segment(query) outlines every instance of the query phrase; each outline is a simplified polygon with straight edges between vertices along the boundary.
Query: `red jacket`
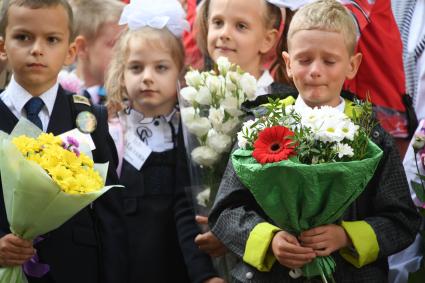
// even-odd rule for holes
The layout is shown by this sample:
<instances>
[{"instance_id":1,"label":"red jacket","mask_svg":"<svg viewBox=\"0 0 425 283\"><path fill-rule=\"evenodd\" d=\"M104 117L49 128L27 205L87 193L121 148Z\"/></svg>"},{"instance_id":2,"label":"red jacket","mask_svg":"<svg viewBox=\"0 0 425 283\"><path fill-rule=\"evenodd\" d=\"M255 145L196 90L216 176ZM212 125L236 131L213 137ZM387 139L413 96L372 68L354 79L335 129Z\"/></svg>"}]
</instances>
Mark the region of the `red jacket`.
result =
<instances>
[{"instance_id":1,"label":"red jacket","mask_svg":"<svg viewBox=\"0 0 425 283\"><path fill-rule=\"evenodd\" d=\"M389 0L378 0L374 1L362 0L349 1L352 3L346 6L353 12L360 29L360 37L358 42L357 51L363 53L363 59L356 77L346 83L346 87L363 99L368 91L370 93L372 101L375 105L382 106L404 112L405 108L401 98L406 93L404 72L402 58L402 43L400 34L391 9L391 4ZM375 2L371 4L368 2Z\"/></svg>"},{"instance_id":2,"label":"red jacket","mask_svg":"<svg viewBox=\"0 0 425 283\"><path fill-rule=\"evenodd\" d=\"M183 35L183 43L185 50L186 60L185 62L187 66L191 66L196 69L203 69L203 57L196 43L195 37L196 31L194 28L194 24L196 17L197 0L187 0L187 19L190 25L191 31L185 31Z\"/></svg>"}]
</instances>

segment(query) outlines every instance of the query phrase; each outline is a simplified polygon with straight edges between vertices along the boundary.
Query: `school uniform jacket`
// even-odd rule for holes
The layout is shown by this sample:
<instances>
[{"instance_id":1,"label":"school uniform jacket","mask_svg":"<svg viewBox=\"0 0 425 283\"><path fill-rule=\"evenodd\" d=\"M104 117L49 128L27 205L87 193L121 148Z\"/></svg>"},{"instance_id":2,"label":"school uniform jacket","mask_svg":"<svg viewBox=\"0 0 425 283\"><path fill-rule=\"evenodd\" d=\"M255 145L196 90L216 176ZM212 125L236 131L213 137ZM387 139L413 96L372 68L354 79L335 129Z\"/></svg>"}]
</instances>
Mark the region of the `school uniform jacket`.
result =
<instances>
[{"instance_id":1,"label":"school uniform jacket","mask_svg":"<svg viewBox=\"0 0 425 283\"><path fill-rule=\"evenodd\" d=\"M49 263L50 271L41 278L28 278L30 283L111 283L126 282L126 234L123 222L120 198L121 188L113 188L95 201L92 205L85 208L57 229L41 237L45 239L35 245L41 263ZM94 113L97 117L98 125L92 135L96 148L93 152L94 161L100 163L109 162L108 176L107 183L112 184L118 184L115 168L117 157L113 142L108 132L106 108L96 108ZM59 85L59 88L50 119L47 131L57 135L75 128L75 108L71 94L65 91ZM8 133L12 131L18 120L0 99L0 129ZM3 200L3 191L0 189L0 237L10 233Z\"/></svg>"},{"instance_id":2,"label":"school uniform jacket","mask_svg":"<svg viewBox=\"0 0 425 283\"><path fill-rule=\"evenodd\" d=\"M344 216L345 221L365 220L372 228L375 233L379 247L379 252L377 260L359 269L341 257L338 251L332 254L336 263L336 269L334 276L336 282L387 282L387 276L388 270L387 257L405 248L412 242L419 227L420 219L411 200L405 175L399 155L392 139L381 127L377 126L372 133L372 140L382 149L384 154L373 177L361 195L347 210ZM236 282L302 282L302 278L295 280L289 277L287 268L281 265L276 261L269 272L261 272L242 261L245 251L246 243L252 230L260 223L264 222L273 223L259 206L250 192L240 181L234 170L230 159L222 180L216 200L209 217L211 231L225 244L227 248L238 256L240 261L232 271L232 276Z\"/></svg>"},{"instance_id":3,"label":"school uniform jacket","mask_svg":"<svg viewBox=\"0 0 425 283\"><path fill-rule=\"evenodd\" d=\"M139 171L124 159L119 182L126 187L124 194L124 208L129 237L130 249L129 253L130 265L130 283L150 282L161 283L171 283L175 282L184 283L199 283L209 278L217 276L209 256L199 250L193 239L201 232L196 223L191 194L188 190L189 180L187 162L182 133L180 125L177 138L177 146L173 149L162 152L152 152Z\"/></svg>"}]
</instances>

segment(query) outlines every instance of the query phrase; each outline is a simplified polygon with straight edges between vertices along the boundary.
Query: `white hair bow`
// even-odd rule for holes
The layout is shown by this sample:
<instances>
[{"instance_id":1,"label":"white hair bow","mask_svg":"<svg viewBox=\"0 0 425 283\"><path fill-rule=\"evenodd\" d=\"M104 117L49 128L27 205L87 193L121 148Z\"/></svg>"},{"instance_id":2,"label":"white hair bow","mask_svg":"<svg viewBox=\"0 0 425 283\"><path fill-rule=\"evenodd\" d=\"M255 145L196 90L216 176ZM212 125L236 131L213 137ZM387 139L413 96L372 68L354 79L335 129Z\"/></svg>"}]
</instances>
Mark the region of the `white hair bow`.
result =
<instances>
[{"instance_id":1,"label":"white hair bow","mask_svg":"<svg viewBox=\"0 0 425 283\"><path fill-rule=\"evenodd\" d=\"M316 0L265 0L268 2L280 8L288 8L292 10L293 11L298 9L305 5L315 1Z\"/></svg>"},{"instance_id":2,"label":"white hair bow","mask_svg":"<svg viewBox=\"0 0 425 283\"><path fill-rule=\"evenodd\" d=\"M119 23L121 25L127 24L130 30L134 30L143 27L147 26L158 29L166 27L177 37L181 37L185 30L190 30L190 25L186 19L186 15L179 1L175 0L131 0L130 4L126 5L123 10Z\"/></svg>"}]
</instances>

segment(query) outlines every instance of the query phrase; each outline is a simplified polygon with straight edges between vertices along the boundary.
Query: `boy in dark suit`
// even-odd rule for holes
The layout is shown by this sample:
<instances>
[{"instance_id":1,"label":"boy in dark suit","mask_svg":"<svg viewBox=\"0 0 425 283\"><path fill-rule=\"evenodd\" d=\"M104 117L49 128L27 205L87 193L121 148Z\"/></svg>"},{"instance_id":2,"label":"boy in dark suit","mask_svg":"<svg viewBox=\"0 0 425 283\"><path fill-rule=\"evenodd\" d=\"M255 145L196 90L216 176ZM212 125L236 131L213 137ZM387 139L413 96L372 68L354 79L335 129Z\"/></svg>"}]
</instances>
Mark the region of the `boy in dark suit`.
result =
<instances>
[{"instance_id":1,"label":"boy in dark suit","mask_svg":"<svg viewBox=\"0 0 425 283\"><path fill-rule=\"evenodd\" d=\"M108 183L118 183L115 172L116 154L113 142L108 133L106 111L102 108L91 107L88 101L83 97L68 95L57 82L57 76L62 66L72 63L76 52L73 42L73 18L71 9L66 0L11 0L1 24L1 34L5 40L0 40L0 55L6 55L14 74L10 83L6 90L0 94L0 130L10 133L21 116L26 117L45 131L50 132L56 135L76 128L76 115L82 111L93 112L97 120L97 127L92 131L91 136L96 146L93 155L95 162L109 162ZM35 274L32 269L26 270L29 282L58 283L126 282L125 275L125 231L122 225L121 212L119 189L112 189L96 201L81 211L57 229L43 236L43 240L35 245L19 238L10 233L1 190L0 211L0 266L14 266L23 264L34 255L36 248L39 261L50 266L40 274Z\"/></svg>"}]
</instances>

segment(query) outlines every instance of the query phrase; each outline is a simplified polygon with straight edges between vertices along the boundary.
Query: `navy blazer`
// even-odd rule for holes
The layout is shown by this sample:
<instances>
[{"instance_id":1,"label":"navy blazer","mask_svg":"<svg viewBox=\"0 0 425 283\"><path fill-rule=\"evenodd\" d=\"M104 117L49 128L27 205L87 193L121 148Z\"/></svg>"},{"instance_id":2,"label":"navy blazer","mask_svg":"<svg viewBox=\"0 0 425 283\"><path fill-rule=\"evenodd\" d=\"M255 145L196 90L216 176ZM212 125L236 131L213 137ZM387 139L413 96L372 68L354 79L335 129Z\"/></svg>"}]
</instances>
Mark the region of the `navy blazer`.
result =
<instances>
[{"instance_id":1,"label":"navy blazer","mask_svg":"<svg viewBox=\"0 0 425 283\"><path fill-rule=\"evenodd\" d=\"M126 240L126 232L123 219L121 199L121 188L112 188L89 206L83 209L57 229L42 236L45 238L35 246L41 262L49 264L51 270L41 278L28 278L30 283L109 283L126 282L127 269ZM116 151L112 139L109 135L107 123L107 113L105 109L96 107L93 112L97 117L98 125L92 136L96 148L93 152L94 162L109 162L107 184L118 184L118 179L115 171L116 163ZM47 131L57 135L75 128L75 106L71 95L60 87L55 102ZM10 134L18 120L0 99L0 129ZM10 232L3 200L3 191L0 189L0 238Z\"/></svg>"},{"instance_id":2,"label":"navy blazer","mask_svg":"<svg viewBox=\"0 0 425 283\"><path fill-rule=\"evenodd\" d=\"M196 223L191 194L185 190L190 182L181 126L177 138L177 148L163 152L152 152L139 171L124 160L120 180L121 184L126 186L124 193L124 208L129 236L130 280L127 282L136 283L146 282L165 283L200 283L209 278L218 276L213 267L210 257L198 249L194 242L194 238L201 232Z\"/></svg>"}]
</instances>

